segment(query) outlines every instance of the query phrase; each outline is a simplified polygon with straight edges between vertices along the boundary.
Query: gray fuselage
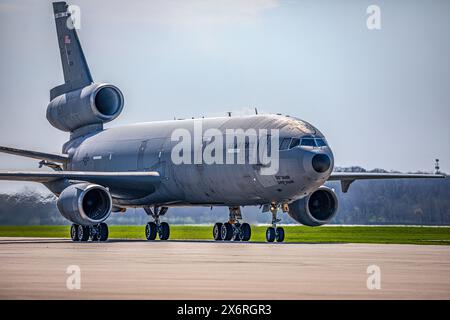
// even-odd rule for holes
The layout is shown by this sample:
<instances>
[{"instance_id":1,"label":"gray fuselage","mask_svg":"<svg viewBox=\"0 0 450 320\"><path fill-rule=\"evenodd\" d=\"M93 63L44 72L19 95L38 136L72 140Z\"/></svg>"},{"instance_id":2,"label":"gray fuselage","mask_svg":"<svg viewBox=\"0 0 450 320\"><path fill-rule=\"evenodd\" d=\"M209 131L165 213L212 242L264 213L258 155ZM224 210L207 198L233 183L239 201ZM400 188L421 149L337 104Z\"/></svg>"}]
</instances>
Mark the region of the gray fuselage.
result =
<instances>
[{"instance_id":1,"label":"gray fuselage","mask_svg":"<svg viewBox=\"0 0 450 320\"><path fill-rule=\"evenodd\" d=\"M279 171L275 174L265 175L261 174L261 164L248 163L240 164L232 163L220 164L190 163L174 164L171 157L172 149L179 141L172 141L172 132L181 128L193 133L194 123L201 124L203 132L211 128L218 129L225 137L227 129L279 130L280 141L284 138L301 138L305 136L324 139L320 131L304 121L295 118L276 115L255 115L251 116L226 117L150 122L111 128L80 138L69 141L64 147L64 152L68 154L70 159L66 170L79 171L104 171L119 172L134 171L157 171L161 177L161 185L155 190L151 187L147 190L141 188L138 192L127 191L127 184L111 190L114 203L121 206L166 205L170 206L193 205L257 205L271 203L290 202L309 194L322 185L328 179L333 167L333 155L329 146L317 147L301 146L279 151ZM317 154L325 154L330 158L331 164L325 172L317 172L312 165L312 157ZM204 148L203 142L199 147L192 144L190 152L194 155L196 148ZM228 153L230 145L224 145L224 154ZM245 146L237 145L237 149L245 150Z\"/></svg>"}]
</instances>

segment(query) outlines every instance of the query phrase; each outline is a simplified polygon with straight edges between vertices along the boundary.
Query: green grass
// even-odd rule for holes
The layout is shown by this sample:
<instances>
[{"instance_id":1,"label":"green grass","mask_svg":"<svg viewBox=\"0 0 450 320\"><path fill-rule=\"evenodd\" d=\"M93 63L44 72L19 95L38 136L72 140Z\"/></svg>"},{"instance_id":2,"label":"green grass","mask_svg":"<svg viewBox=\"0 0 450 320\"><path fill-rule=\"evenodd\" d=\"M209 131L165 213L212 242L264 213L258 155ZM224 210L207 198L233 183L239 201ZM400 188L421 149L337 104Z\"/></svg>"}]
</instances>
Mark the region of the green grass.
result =
<instances>
[{"instance_id":1,"label":"green grass","mask_svg":"<svg viewBox=\"0 0 450 320\"><path fill-rule=\"evenodd\" d=\"M388 227L342 226L318 227L313 228L302 226L285 226L286 236L285 242L320 243L334 243L338 242L347 243L386 243L409 244L431 244L450 245L450 227ZM0 226L0 237L44 237L69 238L69 226ZM193 226L171 225L171 234L170 239L185 240L190 240L194 239L203 240L212 240L212 226ZM144 226L110 226L110 238L133 239L145 239L144 232ZM252 241L265 241L265 231L267 227L263 226L252 226Z\"/></svg>"}]
</instances>

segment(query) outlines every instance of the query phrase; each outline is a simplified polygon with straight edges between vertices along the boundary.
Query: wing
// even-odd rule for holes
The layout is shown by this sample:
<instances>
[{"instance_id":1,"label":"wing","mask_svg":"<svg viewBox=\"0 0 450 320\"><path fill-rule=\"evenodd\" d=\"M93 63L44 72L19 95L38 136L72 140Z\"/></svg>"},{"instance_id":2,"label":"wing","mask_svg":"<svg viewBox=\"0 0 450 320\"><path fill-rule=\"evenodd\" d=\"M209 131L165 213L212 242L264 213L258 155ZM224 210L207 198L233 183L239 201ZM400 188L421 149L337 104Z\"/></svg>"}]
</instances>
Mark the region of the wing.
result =
<instances>
[{"instance_id":1,"label":"wing","mask_svg":"<svg viewBox=\"0 0 450 320\"><path fill-rule=\"evenodd\" d=\"M411 179L420 178L446 178L446 175L440 174L414 174L392 173L367 173L345 172L333 172L327 181L340 181L342 190L344 193L348 191L350 184L356 180L379 179L403 179L407 178Z\"/></svg>"},{"instance_id":2,"label":"wing","mask_svg":"<svg viewBox=\"0 0 450 320\"><path fill-rule=\"evenodd\" d=\"M158 172L91 172L69 171L36 172L0 171L0 180L21 181L26 181L37 182L47 184L61 180L71 180L95 183L110 188L112 194L123 195L129 196L134 195L138 197L153 193L159 187L161 180Z\"/></svg>"}]
</instances>

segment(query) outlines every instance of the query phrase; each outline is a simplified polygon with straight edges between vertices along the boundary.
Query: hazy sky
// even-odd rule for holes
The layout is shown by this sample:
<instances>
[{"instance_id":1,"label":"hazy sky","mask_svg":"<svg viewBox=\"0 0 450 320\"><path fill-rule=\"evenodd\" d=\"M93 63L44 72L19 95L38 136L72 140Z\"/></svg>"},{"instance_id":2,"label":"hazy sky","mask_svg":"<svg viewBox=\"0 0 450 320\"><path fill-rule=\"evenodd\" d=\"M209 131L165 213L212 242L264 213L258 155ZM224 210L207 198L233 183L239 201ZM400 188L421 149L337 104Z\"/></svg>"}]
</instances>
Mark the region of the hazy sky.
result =
<instances>
[{"instance_id":1,"label":"hazy sky","mask_svg":"<svg viewBox=\"0 0 450 320\"><path fill-rule=\"evenodd\" d=\"M125 107L122 115L108 126L192 116L225 115L227 110L245 113L257 107L260 111L293 115L306 120L320 129L326 136L334 152L337 166L359 165L371 169L376 167L403 171L432 170L434 159L439 156L443 171L450 172L450 1L318 1L238 0L224 1L166 1L73 1L81 10L81 30L78 31L94 80L116 84L125 95ZM51 1L1 0L0 8L0 144L58 153L69 135L51 127L45 117L50 88L63 83ZM0 154L0 169L36 169L38 161ZM368 30L366 9L373 3L381 8L381 30ZM1 182L0 189L10 189L24 184Z\"/></svg>"}]
</instances>

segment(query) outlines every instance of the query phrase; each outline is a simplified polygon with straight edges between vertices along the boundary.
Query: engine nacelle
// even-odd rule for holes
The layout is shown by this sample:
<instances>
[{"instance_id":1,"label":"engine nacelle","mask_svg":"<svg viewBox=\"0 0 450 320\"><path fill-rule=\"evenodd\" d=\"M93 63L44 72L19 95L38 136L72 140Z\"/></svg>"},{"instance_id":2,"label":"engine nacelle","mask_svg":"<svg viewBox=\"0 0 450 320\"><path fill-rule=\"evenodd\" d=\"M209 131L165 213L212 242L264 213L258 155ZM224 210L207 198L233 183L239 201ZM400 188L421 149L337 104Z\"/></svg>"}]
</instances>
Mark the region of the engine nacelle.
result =
<instances>
[{"instance_id":1,"label":"engine nacelle","mask_svg":"<svg viewBox=\"0 0 450 320\"><path fill-rule=\"evenodd\" d=\"M335 192L331 189L325 186L322 186L306 197L295 201L289 205L289 214L293 219L302 224L308 226L319 226L330 222L337 212L338 206L338 201Z\"/></svg>"},{"instance_id":2,"label":"engine nacelle","mask_svg":"<svg viewBox=\"0 0 450 320\"><path fill-rule=\"evenodd\" d=\"M94 225L105 221L109 216L112 210L112 200L109 191L102 186L88 183L78 183L70 186L63 190L57 202L57 206L60 212L65 218L74 223L82 225Z\"/></svg>"},{"instance_id":3,"label":"engine nacelle","mask_svg":"<svg viewBox=\"0 0 450 320\"><path fill-rule=\"evenodd\" d=\"M75 90L55 97L49 104L47 108L47 119L54 127L63 131L73 131L86 125L101 124L111 121L119 116L123 108L124 100L122 93L117 87L109 84L92 84L81 89Z\"/></svg>"}]
</instances>

